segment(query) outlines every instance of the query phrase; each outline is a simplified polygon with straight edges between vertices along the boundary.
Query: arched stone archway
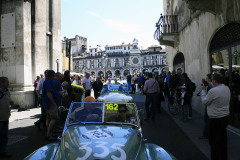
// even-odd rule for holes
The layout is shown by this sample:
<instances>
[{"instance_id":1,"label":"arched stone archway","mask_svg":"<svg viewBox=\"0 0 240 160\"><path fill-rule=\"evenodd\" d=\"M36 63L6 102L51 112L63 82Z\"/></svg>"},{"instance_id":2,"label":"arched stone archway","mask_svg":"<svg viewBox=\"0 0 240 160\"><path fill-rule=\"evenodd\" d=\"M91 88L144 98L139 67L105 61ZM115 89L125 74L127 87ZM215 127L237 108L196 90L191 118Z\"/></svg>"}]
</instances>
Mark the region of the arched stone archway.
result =
<instances>
[{"instance_id":1,"label":"arched stone archway","mask_svg":"<svg viewBox=\"0 0 240 160\"><path fill-rule=\"evenodd\" d=\"M131 73L130 72L129 70L125 70L124 69L123 76L126 76Z\"/></svg>"},{"instance_id":2,"label":"arched stone archway","mask_svg":"<svg viewBox=\"0 0 240 160\"><path fill-rule=\"evenodd\" d=\"M111 71L107 71L107 73L106 73L110 79L111 77L112 79L112 72Z\"/></svg>"},{"instance_id":3,"label":"arched stone archway","mask_svg":"<svg viewBox=\"0 0 240 160\"><path fill-rule=\"evenodd\" d=\"M115 76L118 77L122 76L121 75L121 72L118 70L115 71Z\"/></svg>"},{"instance_id":4,"label":"arched stone archway","mask_svg":"<svg viewBox=\"0 0 240 160\"><path fill-rule=\"evenodd\" d=\"M166 68L162 68L161 71L162 75L164 73L166 73Z\"/></svg>"},{"instance_id":5,"label":"arched stone archway","mask_svg":"<svg viewBox=\"0 0 240 160\"><path fill-rule=\"evenodd\" d=\"M95 76L95 72L93 70L91 73L92 76Z\"/></svg>"},{"instance_id":6,"label":"arched stone archway","mask_svg":"<svg viewBox=\"0 0 240 160\"><path fill-rule=\"evenodd\" d=\"M134 75L138 75L140 73L138 69L134 69L133 72Z\"/></svg>"},{"instance_id":7,"label":"arched stone archway","mask_svg":"<svg viewBox=\"0 0 240 160\"><path fill-rule=\"evenodd\" d=\"M174 58L173 63L173 67L176 72L178 69L181 69L183 74L184 71L185 73L185 59L183 53L179 52L179 54L178 52Z\"/></svg>"},{"instance_id":8,"label":"arched stone archway","mask_svg":"<svg viewBox=\"0 0 240 160\"><path fill-rule=\"evenodd\" d=\"M149 71L147 70L149 69L143 69L142 74L146 75Z\"/></svg>"},{"instance_id":9,"label":"arched stone archway","mask_svg":"<svg viewBox=\"0 0 240 160\"><path fill-rule=\"evenodd\" d=\"M225 77L225 85L229 86L231 93L232 97L238 97L240 88L239 87L239 75L238 77L236 76L240 68L240 23L229 23L218 30L214 35L210 43L209 50L210 54L210 64L211 72L215 72L220 71ZM237 98L231 98L230 107L230 124L232 125L239 124L240 122L240 117L233 116L236 115L234 114L239 112L237 108L239 101Z\"/></svg>"},{"instance_id":10,"label":"arched stone archway","mask_svg":"<svg viewBox=\"0 0 240 160\"><path fill-rule=\"evenodd\" d=\"M152 72L154 75L158 75L159 73L159 72L158 68L154 68L153 67Z\"/></svg>"},{"instance_id":11,"label":"arched stone archway","mask_svg":"<svg viewBox=\"0 0 240 160\"><path fill-rule=\"evenodd\" d=\"M104 73L101 71L99 71L98 74L99 77L104 77Z\"/></svg>"}]
</instances>

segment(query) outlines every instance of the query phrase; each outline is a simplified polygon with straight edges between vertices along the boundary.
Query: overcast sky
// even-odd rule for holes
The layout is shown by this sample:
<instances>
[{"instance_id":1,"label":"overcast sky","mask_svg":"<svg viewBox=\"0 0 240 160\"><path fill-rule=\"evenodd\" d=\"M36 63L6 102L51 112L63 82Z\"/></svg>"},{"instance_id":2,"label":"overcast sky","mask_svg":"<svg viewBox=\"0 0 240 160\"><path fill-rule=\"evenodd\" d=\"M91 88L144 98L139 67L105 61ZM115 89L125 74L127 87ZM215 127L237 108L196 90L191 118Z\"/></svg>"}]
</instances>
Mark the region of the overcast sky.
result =
<instances>
[{"instance_id":1,"label":"overcast sky","mask_svg":"<svg viewBox=\"0 0 240 160\"><path fill-rule=\"evenodd\" d=\"M163 0L62 0L62 39L65 37L69 38L73 38L77 35L87 38L88 46L95 47L99 44L104 51L105 45L118 45L123 43L133 43L134 38L138 39L139 47L144 49L152 45L159 45L158 41L154 40L153 35L156 29L155 25L160 17L160 13L163 13Z\"/></svg>"}]
</instances>

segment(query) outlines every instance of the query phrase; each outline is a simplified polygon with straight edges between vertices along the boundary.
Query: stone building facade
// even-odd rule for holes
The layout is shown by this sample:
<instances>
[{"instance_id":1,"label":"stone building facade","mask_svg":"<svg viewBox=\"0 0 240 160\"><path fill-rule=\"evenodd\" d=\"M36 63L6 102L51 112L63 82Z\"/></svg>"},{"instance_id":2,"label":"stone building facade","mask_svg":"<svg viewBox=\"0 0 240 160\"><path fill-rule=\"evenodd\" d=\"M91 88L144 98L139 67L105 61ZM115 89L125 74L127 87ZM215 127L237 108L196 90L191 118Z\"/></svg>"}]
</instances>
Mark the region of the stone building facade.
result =
<instances>
[{"instance_id":1,"label":"stone building facade","mask_svg":"<svg viewBox=\"0 0 240 160\"><path fill-rule=\"evenodd\" d=\"M33 83L37 75L43 74L45 69L52 69L57 70L57 65L56 61L58 58L61 62L61 0L50 0L52 1L44 0L1 0L0 4L1 22L1 33L0 68L0 76L5 76L9 78L10 84L11 98L13 102L23 108L28 108L34 106L33 87Z\"/></svg>"},{"instance_id":2,"label":"stone building facade","mask_svg":"<svg viewBox=\"0 0 240 160\"><path fill-rule=\"evenodd\" d=\"M90 52L88 53L86 57L73 57L73 67L75 72L83 73L87 72L91 74L96 76L113 77L125 76L129 74L136 74L141 73L154 72L158 74L165 70L166 57L165 53L160 46L154 46L150 47L146 50L140 50L138 47L138 43L136 39L134 39L133 44L126 44L122 43L121 45L105 45L105 51L95 48L90 48Z\"/></svg>"},{"instance_id":3,"label":"stone building facade","mask_svg":"<svg viewBox=\"0 0 240 160\"><path fill-rule=\"evenodd\" d=\"M197 84L197 91L200 91L201 85L201 79L206 77L207 73L215 72L221 69L224 69L226 76L232 95L230 111L231 113L231 124L240 126L240 92L239 88L240 50L240 0L163 0L164 10L164 15L162 15L157 23L157 29L154 35L155 39L159 41L161 45L166 45L167 65L170 71L180 68L189 75L190 79ZM193 101L193 107L203 114L204 108L201 104L199 97L194 96Z\"/></svg>"}]
</instances>

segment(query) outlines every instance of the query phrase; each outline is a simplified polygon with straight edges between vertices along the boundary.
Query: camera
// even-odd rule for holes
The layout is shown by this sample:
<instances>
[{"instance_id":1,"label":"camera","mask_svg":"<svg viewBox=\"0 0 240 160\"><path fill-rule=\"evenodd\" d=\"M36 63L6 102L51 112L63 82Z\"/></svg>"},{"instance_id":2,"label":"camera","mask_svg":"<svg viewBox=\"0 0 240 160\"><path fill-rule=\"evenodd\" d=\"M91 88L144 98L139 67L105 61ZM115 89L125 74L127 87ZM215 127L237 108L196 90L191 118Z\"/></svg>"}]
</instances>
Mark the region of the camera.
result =
<instances>
[{"instance_id":1,"label":"camera","mask_svg":"<svg viewBox=\"0 0 240 160\"><path fill-rule=\"evenodd\" d=\"M202 79L202 87L204 84L205 87L208 86L208 82L204 79Z\"/></svg>"}]
</instances>

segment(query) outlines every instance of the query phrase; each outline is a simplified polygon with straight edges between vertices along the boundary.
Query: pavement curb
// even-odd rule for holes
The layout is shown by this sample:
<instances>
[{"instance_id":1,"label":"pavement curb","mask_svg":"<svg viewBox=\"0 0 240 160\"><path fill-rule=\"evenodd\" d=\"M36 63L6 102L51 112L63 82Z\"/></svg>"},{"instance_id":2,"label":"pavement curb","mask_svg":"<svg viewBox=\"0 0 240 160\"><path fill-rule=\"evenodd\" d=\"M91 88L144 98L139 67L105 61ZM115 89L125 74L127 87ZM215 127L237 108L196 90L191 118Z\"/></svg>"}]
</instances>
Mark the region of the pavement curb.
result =
<instances>
[{"instance_id":1,"label":"pavement curb","mask_svg":"<svg viewBox=\"0 0 240 160\"><path fill-rule=\"evenodd\" d=\"M238 135L239 137L240 135L240 129L237 128L232 126L233 125L228 125L227 128L228 130Z\"/></svg>"}]
</instances>

